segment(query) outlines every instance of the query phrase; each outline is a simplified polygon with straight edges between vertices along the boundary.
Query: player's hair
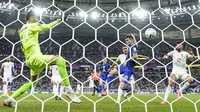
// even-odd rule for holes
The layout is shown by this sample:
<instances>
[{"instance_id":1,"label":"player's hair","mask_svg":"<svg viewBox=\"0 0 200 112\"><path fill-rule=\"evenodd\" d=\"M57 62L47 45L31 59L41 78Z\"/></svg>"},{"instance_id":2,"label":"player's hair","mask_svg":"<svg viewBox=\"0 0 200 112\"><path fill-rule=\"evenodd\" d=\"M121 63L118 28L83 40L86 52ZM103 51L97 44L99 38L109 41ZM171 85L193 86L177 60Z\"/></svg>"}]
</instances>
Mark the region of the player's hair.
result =
<instances>
[{"instance_id":1,"label":"player's hair","mask_svg":"<svg viewBox=\"0 0 200 112\"><path fill-rule=\"evenodd\" d=\"M26 19L27 21L31 18L30 17L35 15L35 12L33 10L29 11L26 15Z\"/></svg>"},{"instance_id":2,"label":"player's hair","mask_svg":"<svg viewBox=\"0 0 200 112\"><path fill-rule=\"evenodd\" d=\"M129 35L124 38L127 39L127 38L131 40L134 40L134 35Z\"/></svg>"}]
</instances>

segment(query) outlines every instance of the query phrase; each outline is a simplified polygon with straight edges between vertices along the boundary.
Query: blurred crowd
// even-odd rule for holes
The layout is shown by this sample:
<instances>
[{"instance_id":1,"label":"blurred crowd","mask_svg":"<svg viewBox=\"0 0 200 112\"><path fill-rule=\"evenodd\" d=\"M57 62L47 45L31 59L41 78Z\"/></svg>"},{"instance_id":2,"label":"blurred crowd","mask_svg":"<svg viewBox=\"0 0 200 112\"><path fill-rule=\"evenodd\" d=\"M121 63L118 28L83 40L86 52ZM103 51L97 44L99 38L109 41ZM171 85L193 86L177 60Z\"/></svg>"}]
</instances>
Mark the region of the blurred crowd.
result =
<instances>
[{"instance_id":1,"label":"blurred crowd","mask_svg":"<svg viewBox=\"0 0 200 112\"><path fill-rule=\"evenodd\" d=\"M88 78L91 74L94 67L90 62L96 63L101 61L106 55L106 48L102 45L97 42L92 43L84 48L86 49L83 51L83 46L79 45L76 41L71 41L67 43L61 47L55 43L51 41L46 41L41 44L41 50L43 54L57 55L61 54L69 63L73 64L72 73L70 78L73 88L75 89L77 84L84 83L84 86L88 86ZM165 69L147 68L146 67L144 75L145 76L143 79L142 70L140 69L136 69L136 73L134 75L135 80L138 80L136 84L136 90L145 92L148 91L155 91L157 83L158 91L162 92L166 88L167 82L166 73ZM13 58L15 63L17 63L17 71L19 76L14 79L14 90L18 89L22 85L27 82L30 77L29 69L26 66L23 71L23 75L20 73L21 69L21 65L20 61L24 62L25 60L22 52L20 43L16 44L14 48L11 43L4 39L0 41L1 50L0 48L0 61L10 55L14 49L14 57ZM165 64L170 61L162 59L163 55L174 49L170 45L163 43L160 44L153 48L153 50L148 46L155 46L157 43L140 42L138 45L139 50L139 54L142 54L150 57L151 60L154 52L154 57L159 61L152 61L146 64L148 66L153 65L151 66L157 65L161 66L160 62ZM38 84L35 89L37 91L48 91L46 92L52 91L52 87L50 81L51 81L49 73L44 76L45 72L41 72ZM122 52L122 48L124 45L120 43L117 43L108 48L108 57L116 57ZM194 55L197 55L197 50L188 44L186 44L184 49L192 48ZM117 80L112 84L111 88L114 89L118 88L119 81ZM195 72L193 76L196 80L200 81L200 76L199 72ZM148 61L137 61L142 64ZM75 61L83 57L84 56L86 57L76 62ZM1 78L0 85L2 89L2 80ZM198 82L194 80L194 84L198 84ZM167 74L169 74L171 69L169 69ZM109 61L110 65L113 62ZM196 68L196 71L198 71L199 68ZM87 66L81 66L83 65L89 65ZM148 45L145 44L148 43ZM61 51L61 53L58 52ZM69 67L68 70L69 72Z\"/></svg>"}]
</instances>

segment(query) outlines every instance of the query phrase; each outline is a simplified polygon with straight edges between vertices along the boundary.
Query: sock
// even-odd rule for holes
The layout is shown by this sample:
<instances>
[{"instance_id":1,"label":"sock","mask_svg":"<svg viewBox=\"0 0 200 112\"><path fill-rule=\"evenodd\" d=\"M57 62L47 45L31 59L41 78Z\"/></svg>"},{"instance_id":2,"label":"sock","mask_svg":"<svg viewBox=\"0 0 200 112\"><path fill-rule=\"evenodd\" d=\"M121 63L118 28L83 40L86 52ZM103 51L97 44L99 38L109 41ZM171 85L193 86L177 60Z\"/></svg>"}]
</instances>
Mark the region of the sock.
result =
<instances>
[{"instance_id":1,"label":"sock","mask_svg":"<svg viewBox=\"0 0 200 112\"><path fill-rule=\"evenodd\" d=\"M122 90L121 89L119 85L118 92L118 99L120 102L122 92L124 91Z\"/></svg>"},{"instance_id":2,"label":"sock","mask_svg":"<svg viewBox=\"0 0 200 112\"><path fill-rule=\"evenodd\" d=\"M165 93L164 100L167 101L168 97L171 93L171 91L172 91L170 86L168 84L168 86Z\"/></svg>"},{"instance_id":3,"label":"sock","mask_svg":"<svg viewBox=\"0 0 200 112\"><path fill-rule=\"evenodd\" d=\"M32 82L29 82L27 83L22 86L15 92L13 92L15 93L10 96L14 99L16 99L18 97L31 88L32 84Z\"/></svg>"},{"instance_id":4,"label":"sock","mask_svg":"<svg viewBox=\"0 0 200 112\"><path fill-rule=\"evenodd\" d=\"M93 87L93 94L95 94L96 89L97 88Z\"/></svg>"},{"instance_id":5,"label":"sock","mask_svg":"<svg viewBox=\"0 0 200 112\"><path fill-rule=\"evenodd\" d=\"M6 84L3 84L3 91L5 95L7 92L7 88Z\"/></svg>"},{"instance_id":6,"label":"sock","mask_svg":"<svg viewBox=\"0 0 200 112\"><path fill-rule=\"evenodd\" d=\"M58 93L60 93L61 85L59 83L58 88Z\"/></svg>"},{"instance_id":7,"label":"sock","mask_svg":"<svg viewBox=\"0 0 200 112\"><path fill-rule=\"evenodd\" d=\"M67 71L66 70L66 64L63 58L61 58L61 57L57 59L56 62L57 67L58 65L58 70L61 77L65 86L70 86L70 84Z\"/></svg>"},{"instance_id":8,"label":"sock","mask_svg":"<svg viewBox=\"0 0 200 112\"><path fill-rule=\"evenodd\" d=\"M176 85L177 86L178 85L174 84L173 92L176 93L177 89Z\"/></svg>"},{"instance_id":9,"label":"sock","mask_svg":"<svg viewBox=\"0 0 200 112\"><path fill-rule=\"evenodd\" d=\"M99 85L99 92L97 93L102 93L104 88L103 85Z\"/></svg>"},{"instance_id":10,"label":"sock","mask_svg":"<svg viewBox=\"0 0 200 112\"><path fill-rule=\"evenodd\" d=\"M185 89L186 93L189 94L190 92L189 88Z\"/></svg>"},{"instance_id":11,"label":"sock","mask_svg":"<svg viewBox=\"0 0 200 112\"><path fill-rule=\"evenodd\" d=\"M57 85L53 85L53 92L54 96L57 96L58 94L58 90Z\"/></svg>"},{"instance_id":12,"label":"sock","mask_svg":"<svg viewBox=\"0 0 200 112\"><path fill-rule=\"evenodd\" d=\"M10 91L13 91L14 83L12 81L10 84Z\"/></svg>"},{"instance_id":13,"label":"sock","mask_svg":"<svg viewBox=\"0 0 200 112\"><path fill-rule=\"evenodd\" d=\"M132 87L130 85L126 85L126 90L131 90Z\"/></svg>"},{"instance_id":14,"label":"sock","mask_svg":"<svg viewBox=\"0 0 200 112\"><path fill-rule=\"evenodd\" d=\"M63 90L63 88L65 87L61 86L60 87L59 95L62 96Z\"/></svg>"},{"instance_id":15,"label":"sock","mask_svg":"<svg viewBox=\"0 0 200 112\"><path fill-rule=\"evenodd\" d=\"M191 84L187 82L182 86L184 87L180 88L180 90L181 92L187 88L187 87Z\"/></svg>"},{"instance_id":16,"label":"sock","mask_svg":"<svg viewBox=\"0 0 200 112\"><path fill-rule=\"evenodd\" d=\"M108 76L107 83L109 83L108 86L108 90L110 90L111 84L113 82L110 82L114 79L113 78L112 76Z\"/></svg>"}]
</instances>

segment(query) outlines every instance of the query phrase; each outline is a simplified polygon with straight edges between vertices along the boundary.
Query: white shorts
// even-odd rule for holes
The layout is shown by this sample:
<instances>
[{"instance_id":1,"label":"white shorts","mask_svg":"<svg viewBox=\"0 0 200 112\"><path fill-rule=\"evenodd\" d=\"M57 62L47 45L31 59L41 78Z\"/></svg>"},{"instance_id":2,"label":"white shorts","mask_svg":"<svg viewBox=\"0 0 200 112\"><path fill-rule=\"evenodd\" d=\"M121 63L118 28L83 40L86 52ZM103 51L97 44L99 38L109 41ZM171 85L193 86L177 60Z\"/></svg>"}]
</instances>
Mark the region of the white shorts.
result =
<instances>
[{"instance_id":1,"label":"white shorts","mask_svg":"<svg viewBox=\"0 0 200 112\"><path fill-rule=\"evenodd\" d=\"M62 78L59 76L52 76L51 79L52 82L57 83L61 83L62 82Z\"/></svg>"},{"instance_id":2,"label":"white shorts","mask_svg":"<svg viewBox=\"0 0 200 112\"><path fill-rule=\"evenodd\" d=\"M3 80L3 82L7 82L11 83L13 79L14 78L10 75L4 75Z\"/></svg>"},{"instance_id":3,"label":"white shorts","mask_svg":"<svg viewBox=\"0 0 200 112\"><path fill-rule=\"evenodd\" d=\"M181 79L183 81L187 79L187 78L191 76L192 75L188 74L186 70L172 70L171 76L172 74L176 74L175 75L177 79Z\"/></svg>"}]
</instances>

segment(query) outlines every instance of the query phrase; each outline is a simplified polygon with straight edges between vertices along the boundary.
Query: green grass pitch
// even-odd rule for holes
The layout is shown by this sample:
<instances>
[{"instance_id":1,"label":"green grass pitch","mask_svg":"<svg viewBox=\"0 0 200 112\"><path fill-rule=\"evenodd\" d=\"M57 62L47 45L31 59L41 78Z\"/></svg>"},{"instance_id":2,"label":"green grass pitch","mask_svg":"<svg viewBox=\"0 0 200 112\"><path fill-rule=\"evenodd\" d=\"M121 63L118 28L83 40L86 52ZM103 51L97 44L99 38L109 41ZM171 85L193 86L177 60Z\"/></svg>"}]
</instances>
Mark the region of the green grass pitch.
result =
<instances>
[{"instance_id":1,"label":"green grass pitch","mask_svg":"<svg viewBox=\"0 0 200 112\"><path fill-rule=\"evenodd\" d=\"M51 94L33 94L43 101L47 99L52 97L53 98L49 100L44 103L44 112L68 112L69 106L68 108L68 103L62 100L54 100L53 95ZM93 96L86 94L85 96L90 99L94 101L94 102L99 100L100 99L102 100L96 103L96 112L119 112L119 108L120 108L119 104L116 104L111 98L107 97L97 98L97 95ZM17 110L17 112L41 112L42 108L42 102L38 101L35 97L31 96L30 96L25 99L19 102ZM145 112L145 105L136 99L131 97L130 102L127 101L121 104L121 112ZM70 112L93 112L94 110L94 103L85 98L85 97L81 96L82 103L80 104L70 104ZM187 100L183 98L182 99L177 101L172 104L173 108L173 112L196 112L194 105L194 104ZM165 105L160 105L161 99L158 97L147 103L147 111L150 112L170 112L170 106L169 104ZM134 95L139 99L140 99L145 102L149 101L150 100L155 97L157 96L155 95ZM194 95L190 94L192 95L183 95L186 97L190 99L194 102L200 100L200 95ZM0 112L14 112L14 108L12 108L0 106ZM176 95L172 95L169 97L169 101L173 101L177 98ZM200 102L197 103L197 108L198 112L200 112ZM1 97L0 99L1 103L7 97ZM116 99L118 95L111 95L111 97ZM26 95L21 96L18 100L23 97L28 95L29 94L24 94ZM122 98L123 102L124 98ZM160 96L163 97L163 95Z\"/></svg>"}]
</instances>

